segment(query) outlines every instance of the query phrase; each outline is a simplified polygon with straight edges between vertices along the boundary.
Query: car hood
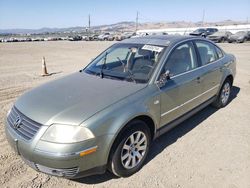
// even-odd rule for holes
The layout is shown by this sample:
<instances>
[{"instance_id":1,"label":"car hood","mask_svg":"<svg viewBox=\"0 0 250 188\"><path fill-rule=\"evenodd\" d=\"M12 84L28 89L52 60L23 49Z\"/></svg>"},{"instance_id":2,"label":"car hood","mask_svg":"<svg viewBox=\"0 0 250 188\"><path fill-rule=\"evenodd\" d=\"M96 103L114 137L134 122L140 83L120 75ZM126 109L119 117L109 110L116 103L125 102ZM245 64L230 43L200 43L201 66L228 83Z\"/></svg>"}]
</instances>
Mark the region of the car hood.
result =
<instances>
[{"instance_id":1,"label":"car hood","mask_svg":"<svg viewBox=\"0 0 250 188\"><path fill-rule=\"evenodd\" d=\"M37 122L45 125L49 125L55 123L78 125L96 113L130 95L146 87L146 84L137 84L130 82L101 78L96 76L78 72L35 88L21 96L15 103L16 108L24 114L24 115Z\"/></svg>"}]
</instances>

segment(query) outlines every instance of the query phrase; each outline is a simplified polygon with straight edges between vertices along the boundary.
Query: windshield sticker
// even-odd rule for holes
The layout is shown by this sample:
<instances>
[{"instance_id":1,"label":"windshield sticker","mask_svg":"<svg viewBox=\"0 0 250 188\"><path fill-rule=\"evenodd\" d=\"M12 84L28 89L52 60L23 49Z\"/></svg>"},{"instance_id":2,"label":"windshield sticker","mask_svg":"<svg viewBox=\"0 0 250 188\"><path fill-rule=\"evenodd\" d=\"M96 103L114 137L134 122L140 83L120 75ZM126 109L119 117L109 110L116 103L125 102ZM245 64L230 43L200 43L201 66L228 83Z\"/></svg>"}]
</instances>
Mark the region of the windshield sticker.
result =
<instances>
[{"instance_id":1,"label":"windshield sticker","mask_svg":"<svg viewBox=\"0 0 250 188\"><path fill-rule=\"evenodd\" d=\"M148 50L157 52L161 52L163 49L163 47L156 46L150 45L145 45L141 48L144 50Z\"/></svg>"}]
</instances>

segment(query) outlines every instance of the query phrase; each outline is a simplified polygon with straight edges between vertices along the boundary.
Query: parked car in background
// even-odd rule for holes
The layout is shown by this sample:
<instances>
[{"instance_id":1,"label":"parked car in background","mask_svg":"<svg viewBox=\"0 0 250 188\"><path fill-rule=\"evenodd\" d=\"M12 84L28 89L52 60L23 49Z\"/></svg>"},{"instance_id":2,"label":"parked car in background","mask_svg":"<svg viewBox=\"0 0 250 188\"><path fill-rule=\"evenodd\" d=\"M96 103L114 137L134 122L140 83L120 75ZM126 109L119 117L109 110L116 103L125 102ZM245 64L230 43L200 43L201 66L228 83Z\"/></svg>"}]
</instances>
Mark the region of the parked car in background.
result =
<instances>
[{"instance_id":1,"label":"parked car in background","mask_svg":"<svg viewBox=\"0 0 250 188\"><path fill-rule=\"evenodd\" d=\"M242 43L250 39L250 33L246 31L240 31L238 32L237 32L229 37L228 40L229 43L235 42L238 43Z\"/></svg>"},{"instance_id":2,"label":"parked car in background","mask_svg":"<svg viewBox=\"0 0 250 188\"><path fill-rule=\"evenodd\" d=\"M68 37L68 40L71 41L78 41L82 40L82 36L76 35L78 36L72 36Z\"/></svg>"},{"instance_id":3,"label":"parked car in background","mask_svg":"<svg viewBox=\"0 0 250 188\"><path fill-rule=\"evenodd\" d=\"M122 40L131 38L133 36L137 34L133 32L124 32L122 35Z\"/></svg>"},{"instance_id":4,"label":"parked car in background","mask_svg":"<svg viewBox=\"0 0 250 188\"><path fill-rule=\"evenodd\" d=\"M213 34L213 33L218 32L218 29L216 28L206 28L206 30L205 37L206 37Z\"/></svg>"},{"instance_id":5,"label":"parked car in background","mask_svg":"<svg viewBox=\"0 0 250 188\"><path fill-rule=\"evenodd\" d=\"M115 40L115 34L110 34L107 39L108 41L112 41Z\"/></svg>"},{"instance_id":6,"label":"parked car in background","mask_svg":"<svg viewBox=\"0 0 250 188\"><path fill-rule=\"evenodd\" d=\"M125 39L132 38L130 37L136 34L133 32L123 32L125 33L116 34L115 36L115 40L120 41Z\"/></svg>"},{"instance_id":7,"label":"parked car in background","mask_svg":"<svg viewBox=\"0 0 250 188\"><path fill-rule=\"evenodd\" d=\"M220 31L216 32L212 34L207 37L208 39L214 41L214 42L218 42L218 43L227 41L228 39L232 34L231 32L227 31Z\"/></svg>"},{"instance_id":8,"label":"parked car in background","mask_svg":"<svg viewBox=\"0 0 250 188\"><path fill-rule=\"evenodd\" d=\"M38 171L57 176L69 178L77 178L88 175L104 173L107 169L117 176L126 177L136 173L143 165L150 150L152 141L178 124L210 104L218 108L224 107L228 104L236 71L236 60L234 56L226 53L219 47L210 41L203 38L165 35L166 36L149 36L123 40L113 45L98 56L85 68L75 73L48 83L27 92L19 98L8 113L5 129L7 139L12 147L23 160L33 168Z\"/></svg>"},{"instance_id":9,"label":"parked car in background","mask_svg":"<svg viewBox=\"0 0 250 188\"><path fill-rule=\"evenodd\" d=\"M81 36L83 41L84 40L85 40L89 37L86 35Z\"/></svg>"},{"instance_id":10,"label":"parked car in background","mask_svg":"<svg viewBox=\"0 0 250 188\"><path fill-rule=\"evenodd\" d=\"M105 41L103 40L108 40L108 39L110 35L110 33L106 33L102 34L98 36L98 40Z\"/></svg>"},{"instance_id":11,"label":"parked car in background","mask_svg":"<svg viewBox=\"0 0 250 188\"><path fill-rule=\"evenodd\" d=\"M190 35L195 36L203 36L205 34L206 30L207 29L201 28L196 30L191 33L190 34Z\"/></svg>"},{"instance_id":12,"label":"parked car in background","mask_svg":"<svg viewBox=\"0 0 250 188\"><path fill-rule=\"evenodd\" d=\"M210 35L216 32L218 32L218 29L216 28L201 28L194 31L195 32L190 33L190 35L195 36L200 36L205 38Z\"/></svg>"},{"instance_id":13,"label":"parked car in background","mask_svg":"<svg viewBox=\"0 0 250 188\"><path fill-rule=\"evenodd\" d=\"M100 35L97 34L93 34L89 36L87 36L85 40L88 41L97 41L98 40L98 36Z\"/></svg>"}]
</instances>

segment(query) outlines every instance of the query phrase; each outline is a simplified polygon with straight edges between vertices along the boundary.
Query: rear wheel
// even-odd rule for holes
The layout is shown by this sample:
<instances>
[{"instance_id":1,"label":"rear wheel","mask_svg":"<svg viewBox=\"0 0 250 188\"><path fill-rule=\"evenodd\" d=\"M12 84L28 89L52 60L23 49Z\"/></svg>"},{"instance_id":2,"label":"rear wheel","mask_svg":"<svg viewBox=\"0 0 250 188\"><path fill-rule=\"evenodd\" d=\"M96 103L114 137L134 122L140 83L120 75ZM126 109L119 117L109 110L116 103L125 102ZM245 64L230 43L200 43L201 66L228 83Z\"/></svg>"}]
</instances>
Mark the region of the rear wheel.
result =
<instances>
[{"instance_id":1,"label":"rear wheel","mask_svg":"<svg viewBox=\"0 0 250 188\"><path fill-rule=\"evenodd\" d=\"M138 120L136 120L130 123L129 123L127 127L122 133L114 145L113 151L112 151L109 163L109 169L111 172L117 176L122 177L127 177L135 173L140 170L143 165L145 160L148 153L149 148L151 139L150 136L150 131L148 127L145 123L145 122Z\"/></svg>"},{"instance_id":2,"label":"rear wheel","mask_svg":"<svg viewBox=\"0 0 250 188\"><path fill-rule=\"evenodd\" d=\"M217 108L221 108L227 105L228 104L231 92L232 83L231 83L229 79L227 79L223 84L219 94L217 97L217 98L212 104L213 106Z\"/></svg>"}]
</instances>

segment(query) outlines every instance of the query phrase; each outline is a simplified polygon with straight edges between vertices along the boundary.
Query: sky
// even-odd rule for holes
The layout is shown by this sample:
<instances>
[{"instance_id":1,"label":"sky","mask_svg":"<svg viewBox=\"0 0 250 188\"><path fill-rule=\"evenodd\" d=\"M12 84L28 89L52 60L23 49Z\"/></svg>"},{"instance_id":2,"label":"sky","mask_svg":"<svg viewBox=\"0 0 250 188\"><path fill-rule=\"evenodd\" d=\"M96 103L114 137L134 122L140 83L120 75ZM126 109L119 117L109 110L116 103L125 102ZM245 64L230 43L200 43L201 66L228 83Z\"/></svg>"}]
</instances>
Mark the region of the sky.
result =
<instances>
[{"instance_id":1,"label":"sky","mask_svg":"<svg viewBox=\"0 0 250 188\"><path fill-rule=\"evenodd\" d=\"M91 14L91 25L111 24L123 21L135 21L137 10L139 13L139 22L177 21L190 21L194 22L201 21L203 16L203 9L205 13L204 20L206 22L220 21L229 19L239 21L246 21L248 18L250 23L250 0L0 0L0 29L12 29L17 28L36 29L45 27L58 28L77 26L88 26L88 15Z\"/></svg>"}]
</instances>

